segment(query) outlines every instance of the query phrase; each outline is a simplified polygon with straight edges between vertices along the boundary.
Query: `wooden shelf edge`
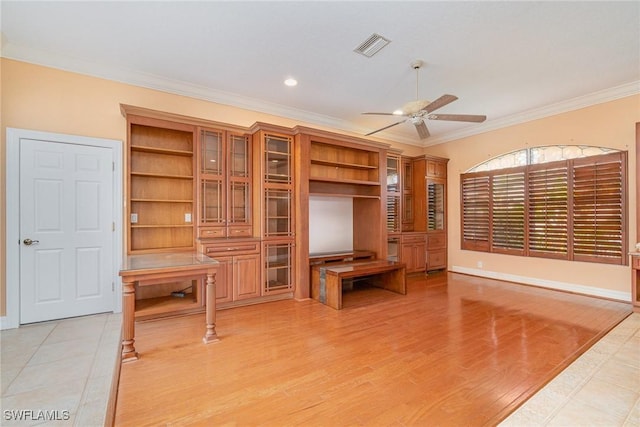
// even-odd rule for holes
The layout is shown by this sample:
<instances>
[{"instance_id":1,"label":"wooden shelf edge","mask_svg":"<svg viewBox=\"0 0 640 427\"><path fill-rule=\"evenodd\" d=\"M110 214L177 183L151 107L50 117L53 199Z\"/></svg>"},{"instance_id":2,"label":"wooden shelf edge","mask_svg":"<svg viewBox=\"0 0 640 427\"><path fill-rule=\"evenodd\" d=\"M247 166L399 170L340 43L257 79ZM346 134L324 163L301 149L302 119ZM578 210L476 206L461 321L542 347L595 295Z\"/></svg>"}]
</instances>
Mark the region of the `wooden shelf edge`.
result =
<instances>
[{"instance_id":1,"label":"wooden shelf edge","mask_svg":"<svg viewBox=\"0 0 640 427\"><path fill-rule=\"evenodd\" d=\"M137 172L132 171L130 174L132 176L148 177L155 178L160 178L181 179L190 180L194 179L194 176L180 175L171 175L159 173L155 173Z\"/></svg>"},{"instance_id":2,"label":"wooden shelf edge","mask_svg":"<svg viewBox=\"0 0 640 427\"><path fill-rule=\"evenodd\" d=\"M311 159L311 164L340 167L345 168L352 169L373 170L378 169L378 166L361 164L343 162L335 161L331 161L316 159Z\"/></svg>"},{"instance_id":3,"label":"wooden shelf edge","mask_svg":"<svg viewBox=\"0 0 640 427\"><path fill-rule=\"evenodd\" d=\"M131 228L133 229L154 228L185 228L194 227L194 225L192 224L173 224L175 225L167 224L149 224L145 225L141 224L131 224Z\"/></svg>"},{"instance_id":4,"label":"wooden shelf edge","mask_svg":"<svg viewBox=\"0 0 640 427\"><path fill-rule=\"evenodd\" d=\"M129 200L132 202L138 202L151 203L149 202L158 203L191 203L195 202L193 200L163 199L147 199L133 198Z\"/></svg>"},{"instance_id":5,"label":"wooden shelf edge","mask_svg":"<svg viewBox=\"0 0 640 427\"><path fill-rule=\"evenodd\" d=\"M380 186L379 182L357 180L343 179L328 178L320 177L310 177L308 181L328 182L342 184L354 184L359 185L376 186Z\"/></svg>"},{"instance_id":6,"label":"wooden shelf edge","mask_svg":"<svg viewBox=\"0 0 640 427\"><path fill-rule=\"evenodd\" d=\"M151 147L136 145L131 145L130 147L131 151L140 152L152 153L173 155L190 157L194 155L192 151L169 149L163 148Z\"/></svg>"},{"instance_id":7,"label":"wooden shelf edge","mask_svg":"<svg viewBox=\"0 0 640 427\"><path fill-rule=\"evenodd\" d=\"M336 197L357 198L380 199L380 196L376 195L369 195L351 194L337 193L315 192L310 192L309 195L317 196L330 197Z\"/></svg>"}]
</instances>

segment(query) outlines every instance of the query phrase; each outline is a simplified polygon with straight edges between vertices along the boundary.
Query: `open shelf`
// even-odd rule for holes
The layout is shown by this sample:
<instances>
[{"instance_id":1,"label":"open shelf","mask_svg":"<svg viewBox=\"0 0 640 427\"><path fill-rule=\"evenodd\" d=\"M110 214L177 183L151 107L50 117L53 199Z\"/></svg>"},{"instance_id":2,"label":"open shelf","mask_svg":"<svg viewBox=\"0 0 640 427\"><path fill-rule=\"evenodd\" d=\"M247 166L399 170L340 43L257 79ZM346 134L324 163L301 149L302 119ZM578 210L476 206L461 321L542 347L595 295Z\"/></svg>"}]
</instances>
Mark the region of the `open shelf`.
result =
<instances>
[{"instance_id":1,"label":"open shelf","mask_svg":"<svg viewBox=\"0 0 640 427\"><path fill-rule=\"evenodd\" d=\"M137 198L130 198L131 202L145 202L152 203L150 202L157 203L193 203L193 200L173 199L157 199Z\"/></svg>"},{"instance_id":2,"label":"open shelf","mask_svg":"<svg viewBox=\"0 0 640 427\"><path fill-rule=\"evenodd\" d=\"M144 146L138 145L131 145L131 151L144 152L148 153L163 154L191 157L193 156L193 152L191 151L180 150L163 148Z\"/></svg>"},{"instance_id":3,"label":"open shelf","mask_svg":"<svg viewBox=\"0 0 640 427\"><path fill-rule=\"evenodd\" d=\"M183 298L171 296L165 296L136 300L135 315L135 319L139 321L186 314L191 313L205 312L205 307L194 298L192 294L186 294Z\"/></svg>"},{"instance_id":4,"label":"open shelf","mask_svg":"<svg viewBox=\"0 0 640 427\"><path fill-rule=\"evenodd\" d=\"M310 160L312 164L336 167L341 167L349 169L361 169L365 170L378 169L378 165L363 164L334 161L315 159Z\"/></svg>"},{"instance_id":5,"label":"open shelf","mask_svg":"<svg viewBox=\"0 0 640 427\"><path fill-rule=\"evenodd\" d=\"M163 173L155 173L137 172L133 172L133 171L129 174L132 176L148 177L165 178L182 179L191 180L194 178L193 175L175 175Z\"/></svg>"},{"instance_id":6,"label":"open shelf","mask_svg":"<svg viewBox=\"0 0 640 427\"><path fill-rule=\"evenodd\" d=\"M380 183L377 181L370 181L351 179L334 178L326 177L310 177L310 181L330 182L337 183L350 184L361 185L380 186Z\"/></svg>"}]
</instances>

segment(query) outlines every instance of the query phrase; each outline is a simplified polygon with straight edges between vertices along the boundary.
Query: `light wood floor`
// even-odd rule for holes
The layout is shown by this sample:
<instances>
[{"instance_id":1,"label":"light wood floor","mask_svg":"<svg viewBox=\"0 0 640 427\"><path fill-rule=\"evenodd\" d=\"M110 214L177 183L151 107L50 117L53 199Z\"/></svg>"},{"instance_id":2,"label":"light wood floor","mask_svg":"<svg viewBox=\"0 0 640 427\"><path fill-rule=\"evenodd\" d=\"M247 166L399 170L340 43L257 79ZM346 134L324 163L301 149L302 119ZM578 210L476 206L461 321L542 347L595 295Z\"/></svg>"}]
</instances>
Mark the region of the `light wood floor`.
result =
<instances>
[{"instance_id":1,"label":"light wood floor","mask_svg":"<svg viewBox=\"0 0 640 427\"><path fill-rule=\"evenodd\" d=\"M339 312L312 300L298 302L289 300L219 311L216 324L220 343L202 345L204 315L197 315L136 324L136 347L142 359L122 366L115 420L116 426L171 425L302 425L306 426L387 425L493 425L497 424L632 311L628 304L450 273L439 273L434 275L409 277L407 296L376 289L363 289L344 294L344 309Z\"/></svg>"}]
</instances>

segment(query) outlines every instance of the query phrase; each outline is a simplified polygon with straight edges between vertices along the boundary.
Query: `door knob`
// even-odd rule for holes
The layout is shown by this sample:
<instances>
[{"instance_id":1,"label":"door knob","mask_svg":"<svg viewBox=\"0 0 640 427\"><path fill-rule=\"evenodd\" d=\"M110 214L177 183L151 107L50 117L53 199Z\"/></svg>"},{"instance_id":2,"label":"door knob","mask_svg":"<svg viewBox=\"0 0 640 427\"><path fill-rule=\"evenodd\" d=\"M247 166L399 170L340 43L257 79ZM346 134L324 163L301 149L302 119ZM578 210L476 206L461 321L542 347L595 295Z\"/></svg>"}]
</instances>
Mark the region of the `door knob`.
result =
<instances>
[{"instance_id":1,"label":"door knob","mask_svg":"<svg viewBox=\"0 0 640 427\"><path fill-rule=\"evenodd\" d=\"M23 240L23 243L28 246L39 243L39 240L33 240L28 238Z\"/></svg>"}]
</instances>

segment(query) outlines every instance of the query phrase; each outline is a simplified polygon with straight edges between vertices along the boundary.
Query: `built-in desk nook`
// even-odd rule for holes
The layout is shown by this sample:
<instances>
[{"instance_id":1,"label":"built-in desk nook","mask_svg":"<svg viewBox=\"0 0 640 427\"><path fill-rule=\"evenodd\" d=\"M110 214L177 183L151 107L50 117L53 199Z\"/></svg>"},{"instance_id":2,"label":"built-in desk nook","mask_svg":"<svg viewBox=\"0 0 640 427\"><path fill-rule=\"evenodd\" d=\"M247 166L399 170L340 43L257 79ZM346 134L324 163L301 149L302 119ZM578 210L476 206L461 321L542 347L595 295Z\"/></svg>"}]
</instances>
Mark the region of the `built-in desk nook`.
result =
<instances>
[{"instance_id":1,"label":"built-in desk nook","mask_svg":"<svg viewBox=\"0 0 640 427\"><path fill-rule=\"evenodd\" d=\"M367 261L359 261L316 265L312 267L312 298L337 310L343 309L343 287L346 281L353 279L368 277L371 285L404 295L406 291L405 264L393 261L383 260L371 260Z\"/></svg>"},{"instance_id":2,"label":"built-in desk nook","mask_svg":"<svg viewBox=\"0 0 640 427\"><path fill-rule=\"evenodd\" d=\"M136 284L145 284L151 286L156 283L178 280L197 280L201 278L206 279L205 303L206 309L206 328L203 340L206 344L218 340L215 328L216 305L215 292L215 275L219 262L198 252L176 252L172 253L158 253L131 255L125 257L120 274L123 284L123 301L122 305L123 319L122 361L125 362L139 359L135 347L135 290Z\"/></svg>"}]
</instances>

